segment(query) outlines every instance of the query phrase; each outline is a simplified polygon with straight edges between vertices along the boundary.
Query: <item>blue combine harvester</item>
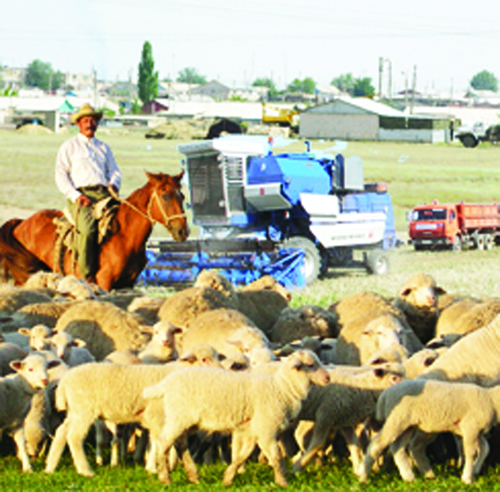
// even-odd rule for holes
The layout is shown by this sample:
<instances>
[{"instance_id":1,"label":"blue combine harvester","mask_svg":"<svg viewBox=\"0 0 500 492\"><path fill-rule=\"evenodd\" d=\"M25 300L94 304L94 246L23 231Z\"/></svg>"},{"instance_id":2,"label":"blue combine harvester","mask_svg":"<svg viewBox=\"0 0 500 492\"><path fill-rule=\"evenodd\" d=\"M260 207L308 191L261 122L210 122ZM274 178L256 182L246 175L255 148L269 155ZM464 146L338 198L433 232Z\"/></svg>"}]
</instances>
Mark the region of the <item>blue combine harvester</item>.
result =
<instances>
[{"instance_id":1,"label":"blue combine harvester","mask_svg":"<svg viewBox=\"0 0 500 492\"><path fill-rule=\"evenodd\" d=\"M151 240L148 251L148 265L139 278L139 284L175 284L192 282L200 271L205 268L218 269L235 284L248 283L263 275L272 275L288 288L301 287L312 282L333 266L363 265L370 274L385 274L389 268L388 249L398 245L391 199L384 184L364 184L362 164L360 158L311 151L309 143L305 152L273 154L270 141L261 137L231 136L179 145L178 149L183 154L193 223L199 227L199 238L180 243L164 240ZM361 252L362 260L355 260L355 252Z\"/></svg>"}]
</instances>

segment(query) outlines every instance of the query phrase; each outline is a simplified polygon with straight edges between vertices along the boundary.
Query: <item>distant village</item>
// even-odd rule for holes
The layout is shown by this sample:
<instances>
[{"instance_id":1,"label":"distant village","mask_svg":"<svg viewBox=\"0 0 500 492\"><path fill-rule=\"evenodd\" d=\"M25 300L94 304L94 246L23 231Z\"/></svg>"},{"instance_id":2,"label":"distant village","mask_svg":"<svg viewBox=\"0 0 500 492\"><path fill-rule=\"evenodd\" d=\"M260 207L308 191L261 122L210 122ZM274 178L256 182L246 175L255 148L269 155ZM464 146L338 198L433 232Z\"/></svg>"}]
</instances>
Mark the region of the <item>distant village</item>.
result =
<instances>
[{"instance_id":1,"label":"distant village","mask_svg":"<svg viewBox=\"0 0 500 492\"><path fill-rule=\"evenodd\" d=\"M27 69L0 67L0 79L3 85L0 100L0 128L15 128L27 123L39 122L55 132L71 124L70 115L86 102L104 111L103 125L116 126L125 125L151 127L173 120L191 121L229 119L247 127L258 126L273 121L279 126L286 126L286 118L295 113L299 116L295 130L303 138L359 140L397 140L435 143L452 140L454 131L461 126L487 126L499 123L500 107L500 93L468 89L465 93L428 91L422 92L408 88L391 94L379 94L372 98L361 97L353 98L333 86L317 86L313 94L287 93L278 101L268 102L266 87L251 87L245 88L229 87L216 80L201 85L176 82L159 82L157 98L142 106L140 115L132 115L132 103L137 100L137 86L131 82L112 82L97 80L94 73L67 73L64 88L54 91L23 87Z\"/></svg>"}]
</instances>

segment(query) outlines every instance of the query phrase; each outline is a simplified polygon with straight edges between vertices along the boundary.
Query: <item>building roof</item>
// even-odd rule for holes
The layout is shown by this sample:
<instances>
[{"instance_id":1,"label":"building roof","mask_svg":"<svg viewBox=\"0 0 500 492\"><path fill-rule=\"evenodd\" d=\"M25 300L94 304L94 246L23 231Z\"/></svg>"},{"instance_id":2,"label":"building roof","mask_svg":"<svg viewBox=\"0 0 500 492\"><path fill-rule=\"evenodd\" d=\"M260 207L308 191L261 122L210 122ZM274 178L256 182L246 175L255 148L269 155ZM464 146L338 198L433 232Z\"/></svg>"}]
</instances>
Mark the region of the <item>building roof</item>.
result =
<instances>
[{"instance_id":1,"label":"building roof","mask_svg":"<svg viewBox=\"0 0 500 492\"><path fill-rule=\"evenodd\" d=\"M262 103L234 102L205 102L183 101L164 99L156 99L169 109L165 112L161 112L157 113L175 116L186 116L202 118L217 118L215 117L235 118L249 120L262 120Z\"/></svg>"}]
</instances>

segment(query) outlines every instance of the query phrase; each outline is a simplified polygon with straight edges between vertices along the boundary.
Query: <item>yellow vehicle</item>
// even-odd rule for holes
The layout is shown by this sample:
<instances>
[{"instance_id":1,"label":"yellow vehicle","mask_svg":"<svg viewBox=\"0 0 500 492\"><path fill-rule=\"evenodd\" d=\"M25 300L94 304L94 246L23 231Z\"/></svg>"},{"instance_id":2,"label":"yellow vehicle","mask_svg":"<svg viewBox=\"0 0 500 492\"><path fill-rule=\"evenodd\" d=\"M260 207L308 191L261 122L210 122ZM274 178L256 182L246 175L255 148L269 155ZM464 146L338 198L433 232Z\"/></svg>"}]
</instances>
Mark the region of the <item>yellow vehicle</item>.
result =
<instances>
[{"instance_id":1,"label":"yellow vehicle","mask_svg":"<svg viewBox=\"0 0 500 492\"><path fill-rule=\"evenodd\" d=\"M284 127L298 128L299 122L299 112L296 110L285 106L281 106L276 104L262 103L262 122L265 124L275 124Z\"/></svg>"}]
</instances>

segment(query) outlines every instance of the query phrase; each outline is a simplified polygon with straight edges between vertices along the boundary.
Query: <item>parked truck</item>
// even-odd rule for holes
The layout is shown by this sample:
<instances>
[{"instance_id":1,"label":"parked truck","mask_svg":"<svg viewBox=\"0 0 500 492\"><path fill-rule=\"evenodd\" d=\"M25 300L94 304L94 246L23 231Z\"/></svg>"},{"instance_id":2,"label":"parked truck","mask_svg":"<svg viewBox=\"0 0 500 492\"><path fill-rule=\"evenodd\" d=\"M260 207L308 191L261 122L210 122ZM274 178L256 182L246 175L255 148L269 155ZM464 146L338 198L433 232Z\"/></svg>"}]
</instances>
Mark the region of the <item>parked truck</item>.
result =
<instances>
[{"instance_id":1,"label":"parked truck","mask_svg":"<svg viewBox=\"0 0 500 492\"><path fill-rule=\"evenodd\" d=\"M454 204L446 203L440 204L436 200L431 203L417 206L411 211L409 223L409 236L415 250L436 249L451 249L458 252L464 247L482 249L491 249L499 236L500 230L500 224L499 207L497 203L487 204L464 203Z\"/></svg>"}]
</instances>

